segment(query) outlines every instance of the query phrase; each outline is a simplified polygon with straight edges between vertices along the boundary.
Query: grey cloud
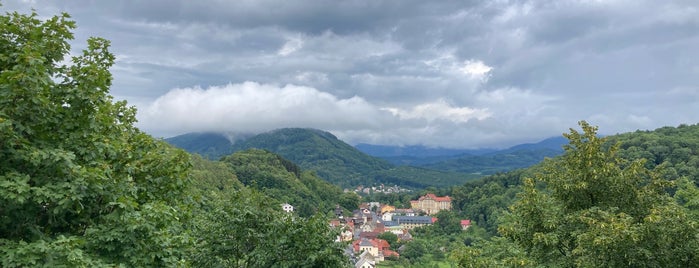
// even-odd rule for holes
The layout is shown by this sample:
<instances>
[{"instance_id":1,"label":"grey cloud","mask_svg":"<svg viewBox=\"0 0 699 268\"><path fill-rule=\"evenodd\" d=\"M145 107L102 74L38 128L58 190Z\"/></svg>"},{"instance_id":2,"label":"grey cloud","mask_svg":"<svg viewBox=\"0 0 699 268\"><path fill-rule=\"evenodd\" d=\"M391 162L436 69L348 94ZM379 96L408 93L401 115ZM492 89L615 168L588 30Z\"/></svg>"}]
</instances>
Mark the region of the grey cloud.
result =
<instances>
[{"instance_id":1,"label":"grey cloud","mask_svg":"<svg viewBox=\"0 0 699 268\"><path fill-rule=\"evenodd\" d=\"M83 47L86 36L101 36L111 40L118 62L112 70L115 78L111 93L138 105L142 128L156 135L175 134L198 129L194 126L178 128L175 124L163 130L147 118L158 118L155 103L173 99L174 89L214 88L254 81L263 92L283 91L285 85L311 89L311 96L328 96L332 101L321 98L307 98L342 116L321 118L310 115L318 110L285 110L287 114L297 114L293 119L272 113L254 122L237 119L225 127L258 128L292 126L325 128L352 142L419 144L466 147L501 146L558 135L584 118L609 133L694 122L699 115L699 74L699 36L699 5L693 1L656 1L638 0L594 1L564 0L510 1L365 1L37 1L33 4L22 1L3 1L2 10L28 10L32 5L44 16L63 11L71 13L78 24L74 49ZM488 111L489 117L455 122L449 112L434 112L443 116L407 117L418 114L418 107L440 107L446 111ZM492 69L481 79L465 73L463 67L469 62L478 62ZM364 101L356 104L360 117L345 116L352 106L337 104L353 98ZM402 119L386 111L387 107L405 114ZM240 113L255 111L254 107L240 106ZM227 113L213 116L223 121ZM207 118L190 118L194 123Z\"/></svg>"}]
</instances>

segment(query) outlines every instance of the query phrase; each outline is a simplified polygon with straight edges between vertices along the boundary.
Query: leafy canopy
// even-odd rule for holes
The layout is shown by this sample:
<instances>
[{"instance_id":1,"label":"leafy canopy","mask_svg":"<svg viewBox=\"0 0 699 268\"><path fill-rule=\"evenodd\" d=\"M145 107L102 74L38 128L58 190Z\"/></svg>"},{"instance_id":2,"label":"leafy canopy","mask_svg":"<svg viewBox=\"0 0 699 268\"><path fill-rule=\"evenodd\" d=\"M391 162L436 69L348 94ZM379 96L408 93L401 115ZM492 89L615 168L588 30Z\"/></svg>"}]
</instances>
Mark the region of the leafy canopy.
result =
<instances>
[{"instance_id":1,"label":"leafy canopy","mask_svg":"<svg viewBox=\"0 0 699 268\"><path fill-rule=\"evenodd\" d=\"M181 199L187 180L187 155L151 138L134 127L135 111L124 102L113 102L108 93L112 78L108 69L114 62L114 56L108 51L109 41L92 37L82 54L71 58L68 65L64 60L70 49L68 41L73 38L71 31L75 26L66 13L41 22L35 14L26 15L12 13L0 16L0 204L0 254L4 256L0 262L2 267L33 266L113 266L120 263L129 266L176 266L183 263L183 248L187 246L189 239L181 223L187 216L187 206Z\"/></svg>"},{"instance_id":2,"label":"leafy canopy","mask_svg":"<svg viewBox=\"0 0 699 268\"><path fill-rule=\"evenodd\" d=\"M662 178L659 171L647 169L643 159L628 162L617 156L618 145L605 146L605 139L597 136L597 128L581 121L582 133L573 130L563 135L571 141L561 159L547 161L544 165L544 170L533 179L526 179L518 201L514 203L499 229L500 233L526 252L527 258L521 258L523 264L530 260L545 266L568 267L692 267L698 265L699 243L696 219L691 217L687 209L679 205L668 193L673 183Z\"/></svg>"}]
</instances>

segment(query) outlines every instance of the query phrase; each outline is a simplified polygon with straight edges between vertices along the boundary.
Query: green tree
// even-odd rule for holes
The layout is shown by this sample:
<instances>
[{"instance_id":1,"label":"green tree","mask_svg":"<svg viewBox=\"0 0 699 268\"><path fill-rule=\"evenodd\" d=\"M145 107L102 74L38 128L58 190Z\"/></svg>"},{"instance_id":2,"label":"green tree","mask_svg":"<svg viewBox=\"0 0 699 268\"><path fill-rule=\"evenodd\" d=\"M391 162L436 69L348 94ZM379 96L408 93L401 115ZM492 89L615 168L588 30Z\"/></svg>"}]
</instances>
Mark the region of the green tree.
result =
<instances>
[{"instance_id":1,"label":"green tree","mask_svg":"<svg viewBox=\"0 0 699 268\"><path fill-rule=\"evenodd\" d=\"M693 267L699 265L698 253L697 222L666 191L672 184L666 180L662 179L658 171L646 169L643 160L628 162L616 155L619 145L605 146L605 139L597 136L597 128L581 121L582 133L573 130L563 135L571 141L561 159L546 161L542 173L531 179L526 179L518 201L514 204L499 229L501 233L527 252L528 256L540 265L560 267Z\"/></svg>"},{"instance_id":2,"label":"green tree","mask_svg":"<svg viewBox=\"0 0 699 268\"><path fill-rule=\"evenodd\" d=\"M108 70L115 58L108 50L109 42L99 38L89 38L86 51L71 59L69 65L61 64L69 51L69 44L75 24L64 14L42 21L34 14L8 13L0 17L0 205L0 267L52 266L176 266L184 264L184 250L190 243L182 223L187 219L188 205L180 200L187 185L188 155L156 140L134 128L135 109L128 107L125 102L114 102L108 92L112 78Z\"/></svg>"},{"instance_id":3,"label":"green tree","mask_svg":"<svg viewBox=\"0 0 699 268\"><path fill-rule=\"evenodd\" d=\"M428 252L428 248L425 241L416 239L405 244L405 248L401 253L401 257L407 258L413 263L419 262L422 257Z\"/></svg>"},{"instance_id":4,"label":"green tree","mask_svg":"<svg viewBox=\"0 0 699 268\"><path fill-rule=\"evenodd\" d=\"M398 236L395 234L391 232L385 232L378 235L377 238L385 240L388 242L391 248L392 249L394 250L398 247L396 247L398 240Z\"/></svg>"},{"instance_id":5,"label":"green tree","mask_svg":"<svg viewBox=\"0 0 699 268\"><path fill-rule=\"evenodd\" d=\"M481 240L474 243L473 246L459 246L449 254L449 259L459 267L480 267L484 268L493 267L526 267L533 266L534 262L526 257L526 253L514 243L502 237L494 237L491 241Z\"/></svg>"},{"instance_id":6,"label":"green tree","mask_svg":"<svg viewBox=\"0 0 699 268\"><path fill-rule=\"evenodd\" d=\"M211 201L202 204L202 212L195 218L194 233L197 238L197 246L193 248L192 258L194 266L201 267L346 267L349 263L348 258L343 255L344 244L334 242L335 236L340 234L329 227L326 219L321 213L306 219L282 212L280 207L270 198L252 189L243 189L239 191L218 193Z\"/></svg>"}]
</instances>

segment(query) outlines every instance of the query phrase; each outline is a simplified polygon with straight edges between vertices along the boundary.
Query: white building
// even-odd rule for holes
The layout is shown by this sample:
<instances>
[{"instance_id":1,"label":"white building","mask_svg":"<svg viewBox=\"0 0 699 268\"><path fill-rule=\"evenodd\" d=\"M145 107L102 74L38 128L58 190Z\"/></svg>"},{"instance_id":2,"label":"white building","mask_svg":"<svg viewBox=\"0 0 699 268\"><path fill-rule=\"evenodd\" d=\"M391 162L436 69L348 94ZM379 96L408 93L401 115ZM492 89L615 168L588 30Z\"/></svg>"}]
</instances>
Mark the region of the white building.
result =
<instances>
[{"instance_id":1,"label":"white building","mask_svg":"<svg viewBox=\"0 0 699 268\"><path fill-rule=\"evenodd\" d=\"M293 212L294 209L293 206L287 203L283 204L282 205L282 209L286 212L290 213Z\"/></svg>"}]
</instances>

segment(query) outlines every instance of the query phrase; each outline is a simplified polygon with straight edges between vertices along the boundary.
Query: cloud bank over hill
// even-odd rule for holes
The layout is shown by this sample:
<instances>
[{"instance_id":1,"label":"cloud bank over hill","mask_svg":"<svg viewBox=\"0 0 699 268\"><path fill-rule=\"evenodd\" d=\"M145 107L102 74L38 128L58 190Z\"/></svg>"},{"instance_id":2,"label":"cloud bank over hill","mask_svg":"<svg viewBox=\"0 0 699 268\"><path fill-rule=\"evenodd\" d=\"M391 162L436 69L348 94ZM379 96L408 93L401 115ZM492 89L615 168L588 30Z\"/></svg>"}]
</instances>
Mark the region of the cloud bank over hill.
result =
<instances>
[{"instance_id":1,"label":"cloud bank over hill","mask_svg":"<svg viewBox=\"0 0 699 268\"><path fill-rule=\"evenodd\" d=\"M191 131L221 130L232 131L262 131L282 127L312 127L328 130L350 143L417 144L452 147L487 147L529 142L560 134L585 119L607 134L697 122L699 106L699 5L694 1L613 0L501 1L384 1L366 0L335 2L301 1L4 1L1 10L28 12L33 6L42 17L65 11L71 14L78 24L74 48L76 55L88 36L99 36L112 40L112 50L117 56L112 94L139 107L140 128L156 136L169 136Z\"/></svg>"}]
</instances>

